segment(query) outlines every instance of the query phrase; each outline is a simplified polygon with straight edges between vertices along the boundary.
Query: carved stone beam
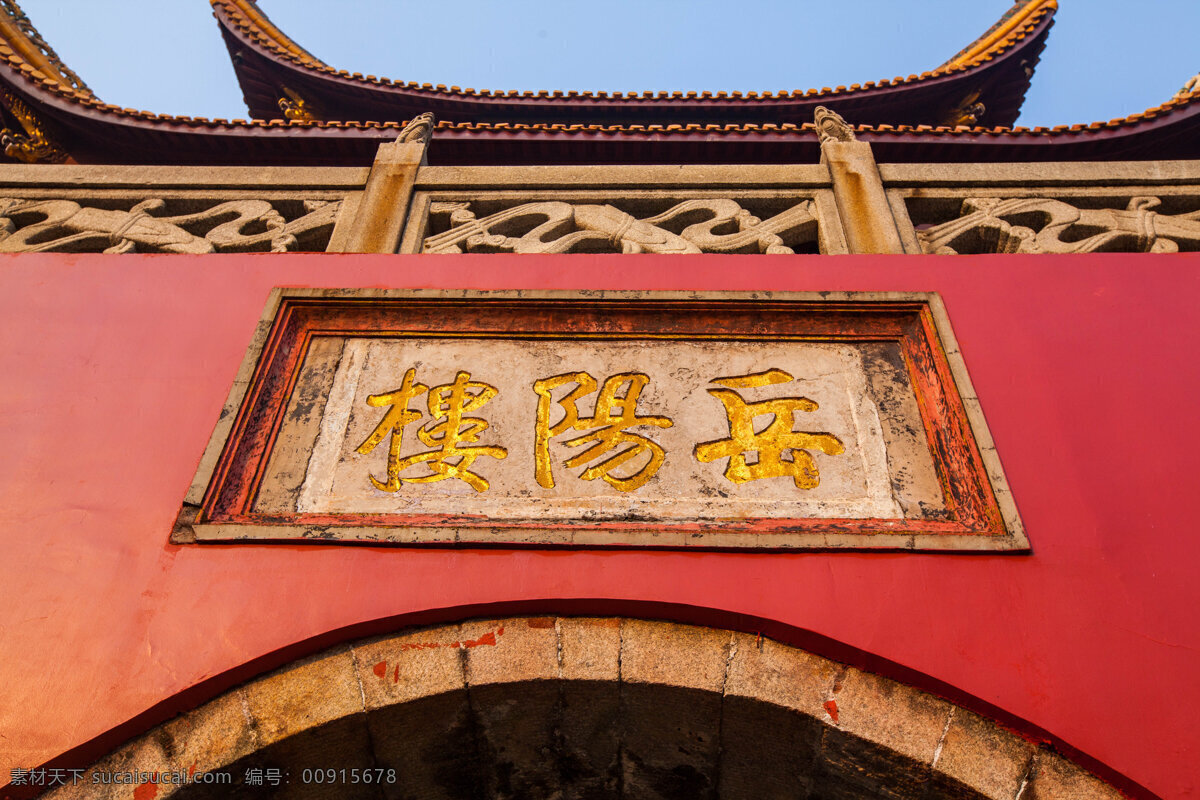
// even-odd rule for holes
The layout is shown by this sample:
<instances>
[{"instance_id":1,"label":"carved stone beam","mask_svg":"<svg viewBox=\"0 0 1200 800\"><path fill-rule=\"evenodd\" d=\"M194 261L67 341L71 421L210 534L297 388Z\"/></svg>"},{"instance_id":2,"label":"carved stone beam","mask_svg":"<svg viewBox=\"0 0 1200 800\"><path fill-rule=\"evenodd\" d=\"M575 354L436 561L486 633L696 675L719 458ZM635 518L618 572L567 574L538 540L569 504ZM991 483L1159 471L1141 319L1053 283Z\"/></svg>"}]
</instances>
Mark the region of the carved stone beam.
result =
<instances>
[{"instance_id":1,"label":"carved stone beam","mask_svg":"<svg viewBox=\"0 0 1200 800\"><path fill-rule=\"evenodd\" d=\"M425 112L409 122L395 141L380 146L368 177L364 191L347 235L340 235L336 231L329 247L329 252L397 253L419 167L425 163L427 147L435 124L433 115Z\"/></svg>"},{"instance_id":2,"label":"carved stone beam","mask_svg":"<svg viewBox=\"0 0 1200 800\"><path fill-rule=\"evenodd\" d=\"M821 147L821 161L830 172L835 200L850 253L904 253L903 245L869 143L856 140L852 128L836 113L824 107L818 107L814 113Z\"/></svg>"}]
</instances>

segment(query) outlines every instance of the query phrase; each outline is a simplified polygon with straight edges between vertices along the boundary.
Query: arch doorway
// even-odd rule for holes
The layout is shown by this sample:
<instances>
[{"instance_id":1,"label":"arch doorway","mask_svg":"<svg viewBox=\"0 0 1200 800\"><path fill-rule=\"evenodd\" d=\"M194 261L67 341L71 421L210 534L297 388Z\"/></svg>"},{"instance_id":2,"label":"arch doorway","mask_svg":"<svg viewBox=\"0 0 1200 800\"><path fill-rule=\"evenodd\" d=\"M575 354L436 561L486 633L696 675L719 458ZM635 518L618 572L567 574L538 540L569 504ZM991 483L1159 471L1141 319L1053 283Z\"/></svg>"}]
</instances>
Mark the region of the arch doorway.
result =
<instances>
[{"instance_id":1,"label":"arch doorway","mask_svg":"<svg viewBox=\"0 0 1200 800\"><path fill-rule=\"evenodd\" d=\"M50 797L210 798L241 797L397 798L459 800L543 798L681 800L762 800L766 798L1120 798L1120 793L1077 766L980 716L920 690L751 634L637 619L522 617L411 630L343 645L248 682L149 732L109 755L91 769L99 776L133 772L154 778L127 787L92 783L92 775Z\"/></svg>"}]
</instances>

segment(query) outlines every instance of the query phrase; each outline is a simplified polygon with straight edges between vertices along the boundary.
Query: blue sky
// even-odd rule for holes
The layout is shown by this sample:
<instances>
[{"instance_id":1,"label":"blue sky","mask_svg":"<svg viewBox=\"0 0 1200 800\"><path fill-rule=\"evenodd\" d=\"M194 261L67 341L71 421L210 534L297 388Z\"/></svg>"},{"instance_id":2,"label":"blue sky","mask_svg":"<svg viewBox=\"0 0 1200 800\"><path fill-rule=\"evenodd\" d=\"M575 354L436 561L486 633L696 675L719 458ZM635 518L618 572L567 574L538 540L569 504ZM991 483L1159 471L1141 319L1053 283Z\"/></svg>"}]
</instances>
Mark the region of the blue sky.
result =
<instances>
[{"instance_id":1,"label":"blue sky","mask_svg":"<svg viewBox=\"0 0 1200 800\"><path fill-rule=\"evenodd\" d=\"M398 79L490 89L765 90L821 88L918 73L938 66L995 22L1011 6L1010 0L596 0L456 0L452 4L403 0L260 0L260 5L284 31L319 58L339 68ZM207 0L20 0L22 7L58 53L105 102L162 113L232 118L247 114ZM1200 69L1200 0L1060 0L1060 11L1018 124L1034 126L1090 122L1128 115L1163 102Z\"/></svg>"}]
</instances>

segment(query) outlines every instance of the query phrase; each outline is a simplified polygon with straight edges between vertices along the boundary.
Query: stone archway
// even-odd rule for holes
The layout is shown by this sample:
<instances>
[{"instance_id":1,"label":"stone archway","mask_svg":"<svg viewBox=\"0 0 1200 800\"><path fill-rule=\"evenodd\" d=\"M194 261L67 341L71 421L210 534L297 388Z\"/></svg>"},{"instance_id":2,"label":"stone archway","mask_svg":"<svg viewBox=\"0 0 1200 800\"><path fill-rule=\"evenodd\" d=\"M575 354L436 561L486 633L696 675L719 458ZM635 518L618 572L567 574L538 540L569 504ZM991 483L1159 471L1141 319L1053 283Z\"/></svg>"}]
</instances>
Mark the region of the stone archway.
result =
<instances>
[{"instance_id":1,"label":"stone archway","mask_svg":"<svg viewBox=\"0 0 1200 800\"><path fill-rule=\"evenodd\" d=\"M609 798L759 800L763 798L1120 798L1120 793L1065 759L951 703L902 684L751 634L633 619L523 617L426 628L343 645L249 682L143 735L93 766L93 774L209 772L228 775L231 784L94 785L92 775L48 795L55 798L384 797L459 800L482 798Z\"/></svg>"}]
</instances>

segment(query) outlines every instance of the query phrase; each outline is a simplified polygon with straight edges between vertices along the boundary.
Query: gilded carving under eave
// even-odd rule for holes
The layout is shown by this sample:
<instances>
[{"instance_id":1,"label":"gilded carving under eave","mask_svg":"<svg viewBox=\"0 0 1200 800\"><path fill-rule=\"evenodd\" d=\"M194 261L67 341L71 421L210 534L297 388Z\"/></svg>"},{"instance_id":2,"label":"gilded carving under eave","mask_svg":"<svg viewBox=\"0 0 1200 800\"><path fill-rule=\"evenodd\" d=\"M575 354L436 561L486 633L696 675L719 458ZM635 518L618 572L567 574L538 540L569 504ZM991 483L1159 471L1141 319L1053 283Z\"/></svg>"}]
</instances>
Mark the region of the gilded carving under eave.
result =
<instances>
[{"instance_id":1,"label":"gilded carving under eave","mask_svg":"<svg viewBox=\"0 0 1200 800\"><path fill-rule=\"evenodd\" d=\"M942 125L950 127L966 126L971 127L976 126L986 112L986 106L978 100L982 94L978 91L974 91L966 96L955 106L943 115L940 121Z\"/></svg>"},{"instance_id":2,"label":"gilded carving under eave","mask_svg":"<svg viewBox=\"0 0 1200 800\"><path fill-rule=\"evenodd\" d=\"M731 199L697 199L683 201L660 213L640 219L611 205L579 204L558 201L530 202L508 208L478 219L469 202L434 202L430 209L431 218L448 218L450 229L424 239L423 253L497 252L530 253L612 252L628 253L747 253L788 254L795 252L789 245L817 240L817 217L813 202L806 199L764 221Z\"/></svg>"},{"instance_id":3,"label":"gilded carving under eave","mask_svg":"<svg viewBox=\"0 0 1200 800\"><path fill-rule=\"evenodd\" d=\"M281 94L277 103L285 118L289 120L304 121L320 121L321 116L315 105L305 99L297 93L284 85L281 89Z\"/></svg>"},{"instance_id":4,"label":"gilded carving under eave","mask_svg":"<svg viewBox=\"0 0 1200 800\"><path fill-rule=\"evenodd\" d=\"M19 124L23 130L17 131L7 127L0 129L0 146L6 156L24 163L65 163L70 157L50 136L44 124L22 100L8 91L0 90L0 103Z\"/></svg>"},{"instance_id":5,"label":"gilded carving under eave","mask_svg":"<svg viewBox=\"0 0 1200 800\"><path fill-rule=\"evenodd\" d=\"M146 199L126 211L85 206L69 199L32 199L0 198L0 252L91 252L120 253L145 252L201 254L217 252L296 251L299 240L321 234L327 240L335 222L340 201L304 201L306 214L289 221L266 200L237 200L218 203L200 212L157 216L166 206L166 200Z\"/></svg>"},{"instance_id":6,"label":"gilded carving under eave","mask_svg":"<svg viewBox=\"0 0 1200 800\"><path fill-rule=\"evenodd\" d=\"M1200 250L1200 211L1171 215L1156 213L1162 202L1158 197L1139 196L1130 198L1125 209L1101 208L1079 208L1061 200L1048 198L964 198L960 217L917 232L923 251L936 254L989 253L1057 253L1136 252L1164 253Z\"/></svg>"}]
</instances>

